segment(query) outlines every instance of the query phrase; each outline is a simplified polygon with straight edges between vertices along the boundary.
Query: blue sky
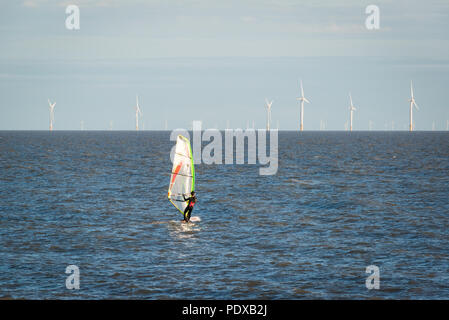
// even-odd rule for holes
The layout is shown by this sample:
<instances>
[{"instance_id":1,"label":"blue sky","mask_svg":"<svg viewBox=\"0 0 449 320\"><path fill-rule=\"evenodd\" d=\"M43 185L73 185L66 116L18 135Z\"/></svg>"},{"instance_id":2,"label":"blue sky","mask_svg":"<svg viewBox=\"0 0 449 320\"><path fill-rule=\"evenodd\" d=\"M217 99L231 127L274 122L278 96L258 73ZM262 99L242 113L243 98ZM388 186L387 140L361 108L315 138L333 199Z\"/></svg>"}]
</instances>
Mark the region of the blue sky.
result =
<instances>
[{"instance_id":1,"label":"blue sky","mask_svg":"<svg viewBox=\"0 0 449 320\"><path fill-rule=\"evenodd\" d=\"M116 130L133 130L135 95L139 93L145 129L163 129L166 121L169 129L177 127L189 128L191 120L202 120L205 127L225 127L228 120L232 127L245 127L248 121L261 128L265 126L264 97L274 100L272 112L273 126L291 130L299 126L299 108L296 98L299 93L299 79L303 79L306 96L312 103L305 109L305 130L318 130L323 120L327 129L342 130L349 117L349 90L357 108L354 118L354 130L366 130L371 119L374 129L382 130L388 128L405 129L408 122L408 103L410 79L414 81L416 100L421 109L414 114L417 130L431 130L434 122L436 130L445 130L449 114L449 102L445 99L449 77L449 2L440 0L420 1L352 1L288 1L284 0L194 1L89 0L81 1L25 0L0 3L0 130L44 130L48 128L48 109L47 98L56 101L55 130L78 130L82 120L86 129L108 130L111 120ZM81 29L74 31L65 29L66 9L67 4L77 4L80 9ZM380 30L370 31L365 28L365 9L370 3L380 7Z\"/></svg>"}]
</instances>

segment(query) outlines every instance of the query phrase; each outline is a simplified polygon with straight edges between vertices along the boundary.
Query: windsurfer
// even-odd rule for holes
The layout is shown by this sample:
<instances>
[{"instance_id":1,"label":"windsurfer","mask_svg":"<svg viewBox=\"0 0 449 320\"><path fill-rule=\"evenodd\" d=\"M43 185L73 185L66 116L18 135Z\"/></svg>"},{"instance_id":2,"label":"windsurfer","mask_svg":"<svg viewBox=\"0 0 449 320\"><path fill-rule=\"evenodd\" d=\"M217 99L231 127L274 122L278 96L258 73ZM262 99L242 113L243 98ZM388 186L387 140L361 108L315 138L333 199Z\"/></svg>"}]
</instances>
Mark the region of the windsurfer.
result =
<instances>
[{"instance_id":1,"label":"windsurfer","mask_svg":"<svg viewBox=\"0 0 449 320\"><path fill-rule=\"evenodd\" d=\"M190 196L186 198L184 194L183 195L184 201L186 201L187 202L187 206L184 211L184 220L185 222L189 222L192 210L197 200L197 199L195 195L195 191L192 191Z\"/></svg>"}]
</instances>

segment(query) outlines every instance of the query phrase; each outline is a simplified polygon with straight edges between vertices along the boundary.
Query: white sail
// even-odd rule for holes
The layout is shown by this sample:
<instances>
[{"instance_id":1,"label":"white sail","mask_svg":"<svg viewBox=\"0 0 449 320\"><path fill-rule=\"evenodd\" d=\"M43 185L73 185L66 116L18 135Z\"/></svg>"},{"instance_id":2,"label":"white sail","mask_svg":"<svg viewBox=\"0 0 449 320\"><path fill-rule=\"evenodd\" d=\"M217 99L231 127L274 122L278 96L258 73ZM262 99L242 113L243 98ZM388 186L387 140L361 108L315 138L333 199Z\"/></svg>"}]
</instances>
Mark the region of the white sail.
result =
<instances>
[{"instance_id":1,"label":"white sail","mask_svg":"<svg viewBox=\"0 0 449 320\"><path fill-rule=\"evenodd\" d=\"M191 148L189 140L182 135L178 135L173 161L173 165L171 173L169 189L168 190L168 200L182 213L183 213L187 205L182 195L190 196L190 192L194 190L195 178L194 166Z\"/></svg>"}]
</instances>

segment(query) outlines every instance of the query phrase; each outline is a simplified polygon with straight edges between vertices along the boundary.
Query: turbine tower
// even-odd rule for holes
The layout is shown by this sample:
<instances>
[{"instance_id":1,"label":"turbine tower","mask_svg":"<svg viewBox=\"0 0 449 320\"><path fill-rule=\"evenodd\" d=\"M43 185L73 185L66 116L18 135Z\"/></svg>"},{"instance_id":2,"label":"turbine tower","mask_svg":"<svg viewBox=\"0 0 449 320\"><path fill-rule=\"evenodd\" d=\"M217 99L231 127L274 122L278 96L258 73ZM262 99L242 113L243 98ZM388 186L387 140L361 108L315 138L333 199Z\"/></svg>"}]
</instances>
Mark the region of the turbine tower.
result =
<instances>
[{"instance_id":1,"label":"turbine tower","mask_svg":"<svg viewBox=\"0 0 449 320\"><path fill-rule=\"evenodd\" d=\"M135 106L136 114L136 131L140 130L139 129L139 115L142 115L142 113L139 106L138 96L136 94L136 108Z\"/></svg>"},{"instance_id":2,"label":"turbine tower","mask_svg":"<svg viewBox=\"0 0 449 320\"><path fill-rule=\"evenodd\" d=\"M53 130L54 114L54 110L56 103L55 101L53 104L52 104L49 99L48 99L50 114L50 125L49 130L51 131Z\"/></svg>"},{"instance_id":3,"label":"turbine tower","mask_svg":"<svg viewBox=\"0 0 449 320\"><path fill-rule=\"evenodd\" d=\"M352 131L353 123L353 111L357 110L356 109L353 104L351 93L349 93L350 101L350 108L349 106L350 114L350 131Z\"/></svg>"},{"instance_id":4,"label":"turbine tower","mask_svg":"<svg viewBox=\"0 0 449 320\"><path fill-rule=\"evenodd\" d=\"M271 130L270 129L271 119L271 105L272 107L273 99L270 103L267 99L265 99L267 110L267 131Z\"/></svg>"},{"instance_id":5,"label":"turbine tower","mask_svg":"<svg viewBox=\"0 0 449 320\"><path fill-rule=\"evenodd\" d=\"M301 103L300 120L300 131L303 131L304 113L304 102L311 103L305 98L304 93L302 82L302 80L300 81L301 91L301 97L297 98Z\"/></svg>"},{"instance_id":6,"label":"turbine tower","mask_svg":"<svg viewBox=\"0 0 449 320\"><path fill-rule=\"evenodd\" d=\"M409 131L413 131L414 127L413 126L413 106L415 106L418 111L419 109L419 108L415 101L413 89L413 84L411 80L411 99L409 100L410 104L410 120Z\"/></svg>"}]
</instances>

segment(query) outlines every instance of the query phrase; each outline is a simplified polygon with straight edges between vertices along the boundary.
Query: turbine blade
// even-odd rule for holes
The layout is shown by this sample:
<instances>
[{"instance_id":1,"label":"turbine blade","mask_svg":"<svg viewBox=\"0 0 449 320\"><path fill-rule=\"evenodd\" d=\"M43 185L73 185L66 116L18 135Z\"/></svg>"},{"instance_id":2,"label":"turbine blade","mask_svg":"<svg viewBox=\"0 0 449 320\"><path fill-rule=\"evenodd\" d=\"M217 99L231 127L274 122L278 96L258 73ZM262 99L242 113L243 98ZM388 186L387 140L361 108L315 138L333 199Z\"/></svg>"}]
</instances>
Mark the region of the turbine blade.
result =
<instances>
[{"instance_id":1,"label":"turbine blade","mask_svg":"<svg viewBox=\"0 0 449 320\"><path fill-rule=\"evenodd\" d=\"M304 92L303 87L302 80L300 80L301 92L302 97L304 97Z\"/></svg>"},{"instance_id":2,"label":"turbine blade","mask_svg":"<svg viewBox=\"0 0 449 320\"><path fill-rule=\"evenodd\" d=\"M418 106L414 100L413 103L414 107L415 106L417 110L420 110Z\"/></svg>"},{"instance_id":3,"label":"turbine blade","mask_svg":"<svg viewBox=\"0 0 449 320\"><path fill-rule=\"evenodd\" d=\"M307 98L303 98L303 99L305 102L310 103L310 102Z\"/></svg>"},{"instance_id":4,"label":"turbine blade","mask_svg":"<svg viewBox=\"0 0 449 320\"><path fill-rule=\"evenodd\" d=\"M414 98L413 86L412 79L411 81L411 88L410 86L411 90L411 97Z\"/></svg>"}]
</instances>

